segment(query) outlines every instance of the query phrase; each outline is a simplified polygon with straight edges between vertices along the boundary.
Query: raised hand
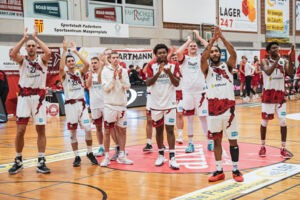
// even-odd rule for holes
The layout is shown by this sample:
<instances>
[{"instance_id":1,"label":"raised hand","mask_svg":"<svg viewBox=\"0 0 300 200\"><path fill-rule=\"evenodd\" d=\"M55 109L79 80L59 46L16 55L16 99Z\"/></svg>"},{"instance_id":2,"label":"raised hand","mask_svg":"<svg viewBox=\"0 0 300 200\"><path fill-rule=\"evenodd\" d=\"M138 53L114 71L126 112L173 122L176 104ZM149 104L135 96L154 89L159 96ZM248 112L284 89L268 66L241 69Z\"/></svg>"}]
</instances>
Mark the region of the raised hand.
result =
<instances>
[{"instance_id":1,"label":"raised hand","mask_svg":"<svg viewBox=\"0 0 300 200\"><path fill-rule=\"evenodd\" d=\"M114 72L113 77L115 80L118 74L118 69L115 69Z\"/></svg>"},{"instance_id":2,"label":"raised hand","mask_svg":"<svg viewBox=\"0 0 300 200\"><path fill-rule=\"evenodd\" d=\"M191 41L191 37L189 36L187 36L187 41Z\"/></svg>"},{"instance_id":3,"label":"raised hand","mask_svg":"<svg viewBox=\"0 0 300 200\"><path fill-rule=\"evenodd\" d=\"M164 68L164 72L167 74L171 74L171 72L170 67L168 68Z\"/></svg>"},{"instance_id":4,"label":"raised hand","mask_svg":"<svg viewBox=\"0 0 300 200\"><path fill-rule=\"evenodd\" d=\"M193 30L193 32L196 36L200 36L199 31L197 30Z\"/></svg>"},{"instance_id":5,"label":"raised hand","mask_svg":"<svg viewBox=\"0 0 300 200\"><path fill-rule=\"evenodd\" d=\"M62 47L64 51L67 51L68 45L68 41L67 40L63 40Z\"/></svg>"},{"instance_id":6,"label":"raised hand","mask_svg":"<svg viewBox=\"0 0 300 200\"><path fill-rule=\"evenodd\" d=\"M23 33L24 40L25 38L27 40L29 37L27 33L28 29L27 27L26 27Z\"/></svg>"},{"instance_id":7,"label":"raised hand","mask_svg":"<svg viewBox=\"0 0 300 200\"><path fill-rule=\"evenodd\" d=\"M219 27L217 26L214 27L213 38L212 39L216 41L219 37Z\"/></svg>"},{"instance_id":8,"label":"raised hand","mask_svg":"<svg viewBox=\"0 0 300 200\"><path fill-rule=\"evenodd\" d=\"M71 44L71 51L74 53L77 51L76 46L74 42L69 43Z\"/></svg>"},{"instance_id":9,"label":"raised hand","mask_svg":"<svg viewBox=\"0 0 300 200\"><path fill-rule=\"evenodd\" d=\"M294 45L293 43L289 52L288 53L289 58L292 54L294 50Z\"/></svg>"},{"instance_id":10,"label":"raised hand","mask_svg":"<svg viewBox=\"0 0 300 200\"><path fill-rule=\"evenodd\" d=\"M38 34L38 30L36 25L34 25L33 29L34 27L34 30L32 36L34 38L36 38Z\"/></svg>"},{"instance_id":11,"label":"raised hand","mask_svg":"<svg viewBox=\"0 0 300 200\"><path fill-rule=\"evenodd\" d=\"M122 79L122 69L121 67L118 71L119 80L120 79Z\"/></svg>"}]
</instances>

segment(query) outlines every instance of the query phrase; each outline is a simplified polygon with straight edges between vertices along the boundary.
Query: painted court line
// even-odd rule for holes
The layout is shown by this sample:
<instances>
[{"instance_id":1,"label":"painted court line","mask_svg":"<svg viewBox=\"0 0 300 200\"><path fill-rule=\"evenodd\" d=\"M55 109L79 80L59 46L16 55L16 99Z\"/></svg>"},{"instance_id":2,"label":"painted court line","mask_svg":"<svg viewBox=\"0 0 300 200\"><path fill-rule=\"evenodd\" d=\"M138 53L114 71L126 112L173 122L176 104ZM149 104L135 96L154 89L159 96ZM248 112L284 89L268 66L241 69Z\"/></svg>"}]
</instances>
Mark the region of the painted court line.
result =
<instances>
[{"instance_id":1,"label":"painted court line","mask_svg":"<svg viewBox=\"0 0 300 200\"><path fill-rule=\"evenodd\" d=\"M300 173L300 165L298 164L282 163L278 163L273 165L261 168L253 171L244 175L244 182L235 182L233 179L225 181L221 183L213 185L182 196L172 199L175 200L188 200L201 199L210 200L215 199L213 200L230 199L240 197L260 189L266 186L277 182L281 180L285 179L298 173Z\"/></svg>"}]
</instances>

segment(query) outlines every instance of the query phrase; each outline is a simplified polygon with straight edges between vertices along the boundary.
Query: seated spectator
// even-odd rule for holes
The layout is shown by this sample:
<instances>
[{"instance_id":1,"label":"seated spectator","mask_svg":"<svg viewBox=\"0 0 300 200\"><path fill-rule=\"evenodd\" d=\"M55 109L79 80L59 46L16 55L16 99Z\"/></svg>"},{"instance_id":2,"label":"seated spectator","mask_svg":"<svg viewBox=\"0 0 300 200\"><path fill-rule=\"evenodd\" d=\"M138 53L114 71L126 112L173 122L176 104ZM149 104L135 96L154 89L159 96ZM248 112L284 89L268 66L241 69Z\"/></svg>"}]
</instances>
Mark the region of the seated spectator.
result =
<instances>
[{"instance_id":1,"label":"seated spectator","mask_svg":"<svg viewBox=\"0 0 300 200\"><path fill-rule=\"evenodd\" d=\"M133 68L134 69L130 69L129 76L130 83L133 85L143 85L144 80L143 82L143 80L139 78L139 73ZM128 66L131 67L131 66L132 65Z\"/></svg>"}]
</instances>

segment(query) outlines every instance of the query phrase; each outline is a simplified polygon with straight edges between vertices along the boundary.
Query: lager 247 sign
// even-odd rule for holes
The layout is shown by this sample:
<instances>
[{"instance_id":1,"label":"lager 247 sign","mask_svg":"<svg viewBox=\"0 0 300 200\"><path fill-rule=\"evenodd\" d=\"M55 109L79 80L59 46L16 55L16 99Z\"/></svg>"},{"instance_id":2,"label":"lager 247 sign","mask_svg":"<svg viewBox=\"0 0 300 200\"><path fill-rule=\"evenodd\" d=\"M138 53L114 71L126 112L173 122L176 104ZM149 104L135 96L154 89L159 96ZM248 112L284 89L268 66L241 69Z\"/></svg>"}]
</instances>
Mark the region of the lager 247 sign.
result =
<instances>
[{"instance_id":1,"label":"lager 247 sign","mask_svg":"<svg viewBox=\"0 0 300 200\"><path fill-rule=\"evenodd\" d=\"M241 31L253 32L257 32L257 0L220 0L219 3L219 25L222 30Z\"/></svg>"},{"instance_id":2,"label":"lager 247 sign","mask_svg":"<svg viewBox=\"0 0 300 200\"><path fill-rule=\"evenodd\" d=\"M34 2L34 13L39 14L45 15L48 16L60 18L61 17L59 3L57 2Z\"/></svg>"}]
</instances>

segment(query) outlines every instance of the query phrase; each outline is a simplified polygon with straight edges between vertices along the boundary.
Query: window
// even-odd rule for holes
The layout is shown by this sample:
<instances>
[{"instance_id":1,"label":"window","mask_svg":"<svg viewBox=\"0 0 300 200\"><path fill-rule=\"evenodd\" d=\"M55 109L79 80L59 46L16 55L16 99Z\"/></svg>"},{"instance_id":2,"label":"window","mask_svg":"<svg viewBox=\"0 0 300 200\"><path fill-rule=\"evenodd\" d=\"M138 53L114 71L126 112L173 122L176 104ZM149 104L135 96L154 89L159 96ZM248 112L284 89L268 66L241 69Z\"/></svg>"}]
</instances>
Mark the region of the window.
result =
<instances>
[{"instance_id":1,"label":"window","mask_svg":"<svg viewBox=\"0 0 300 200\"><path fill-rule=\"evenodd\" d=\"M117 3L121 4L122 2L122 0L93 0L99 2L112 3Z\"/></svg>"},{"instance_id":2,"label":"window","mask_svg":"<svg viewBox=\"0 0 300 200\"><path fill-rule=\"evenodd\" d=\"M147 6L153 6L153 0L126 0L126 4L133 4Z\"/></svg>"}]
</instances>

